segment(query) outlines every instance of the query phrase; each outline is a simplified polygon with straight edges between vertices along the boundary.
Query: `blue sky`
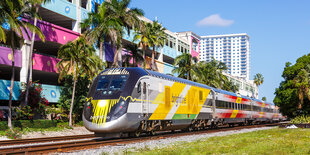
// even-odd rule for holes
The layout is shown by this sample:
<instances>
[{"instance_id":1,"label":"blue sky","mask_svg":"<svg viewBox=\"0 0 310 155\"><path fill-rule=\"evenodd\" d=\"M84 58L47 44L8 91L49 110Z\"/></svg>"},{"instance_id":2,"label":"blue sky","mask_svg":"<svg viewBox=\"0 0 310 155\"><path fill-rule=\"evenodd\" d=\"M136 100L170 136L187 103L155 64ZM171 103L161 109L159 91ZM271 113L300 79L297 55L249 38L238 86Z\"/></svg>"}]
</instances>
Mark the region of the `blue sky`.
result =
<instances>
[{"instance_id":1,"label":"blue sky","mask_svg":"<svg viewBox=\"0 0 310 155\"><path fill-rule=\"evenodd\" d=\"M250 79L253 79L254 74L261 73L264 77L264 84L259 87L259 97L267 96L267 101L272 101L274 97L274 91L283 79L281 76L286 62L290 62L295 63L296 59L306 54L310 53L310 0L300 0L296 1L290 0L259 0L255 1L243 0L132 0L131 6L143 9L146 17L153 20L155 17L168 29L173 32L188 31L192 31L199 35L229 34L230 33L247 33L250 37L251 62L250 63ZM213 17L211 22L200 25L197 23L208 16Z\"/></svg>"}]
</instances>

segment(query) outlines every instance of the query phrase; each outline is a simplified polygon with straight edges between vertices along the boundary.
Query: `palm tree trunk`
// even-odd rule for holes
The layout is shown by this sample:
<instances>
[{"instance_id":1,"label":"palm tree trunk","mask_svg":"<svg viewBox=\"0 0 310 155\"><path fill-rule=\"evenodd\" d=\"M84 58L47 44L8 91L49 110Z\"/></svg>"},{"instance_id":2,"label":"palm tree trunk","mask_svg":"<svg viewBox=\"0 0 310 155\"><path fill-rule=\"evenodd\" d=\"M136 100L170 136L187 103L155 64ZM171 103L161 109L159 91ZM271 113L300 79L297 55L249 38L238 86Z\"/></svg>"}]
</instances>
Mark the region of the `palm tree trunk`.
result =
<instances>
[{"instance_id":1,"label":"palm tree trunk","mask_svg":"<svg viewBox=\"0 0 310 155\"><path fill-rule=\"evenodd\" d=\"M73 127L72 122L72 114L74 101L75 93L76 81L77 81L74 75L73 80L74 78L73 90L72 95L72 99L70 107L69 118L69 126L72 127Z\"/></svg>"},{"instance_id":2,"label":"palm tree trunk","mask_svg":"<svg viewBox=\"0 0 310 155\"><path fill-rule=\"evenodd\" d=\"M33 29L31 41L31 45L29 53L28 65L27 74L27 80L26 82L27 84L25 98L25 103L24 101L25 107L28 103L29 87L30 76L32 69L32 59L34 44L35 36L35 32ZM34 21L34 26L37 26L37 19L35 16ZM36 12L37 14L39 10L39 6L37 4L36 8Z\"/></svg>"},{"instance_id":3,"label":"palm tree trunk","mask_svg":"<svg viewBox=\"0 0 310 155\"><path fill-rule=\"evenodd\" d=\"M153 46L152 55L152 65L151 69L155 71L157 71L158 70L155 62L155 46Z\"/></svg>"},{"instance_id":4,"label":"palm tree trunk","mask_svg":"<svg viewBox=\"0 0 310 155\"><path fill-rule=\"evenodd\" d=\"M116 68L120 67L119 66L118 61L118 49L116 48L114 53L114 57L112 66Z\"/></svg>"},{"instance_id":5,"label":"palm tree trunk","mask_svg":"<svg viewBox=\"0 0 310 155\"><path fill-rule=\"evenodd\" d=\"M189 80L190 76L190 72L188 70L187 75L187 80Z\"/></svg>"},{"instance_id":6,"label":"palm tree trunk","mask_svg":"<svg viewBox=\"0 0 310 155\"><path fill-rule=\"evenodd\" d=\"M103 59L103 41L100 42L99 53L99 57L102 61Z\"/></svg>"},{"instance_id":7,"label":"palm tree trunk","mask_svg":"<svg viewBox=\"0 0 310 155\"><path fill-rule=\"evenodd\" d=\"M12 35L11 43L12 53L12 70L11 85L10 89L9 102L8 112L9 112L8 122L8 126L12 131L12 110L11 112L12 106L12 97L14 86L15 70L15 61L14 57L15 53L14 50L15 44L14 46L13 32Z\"/></svg>"},{"instance_id":8,"label":"palm tree trunk","mask_svg":"<svg viewBox=\"0 0 310 155\"><path fill-rule=\"evenodd\" d=\"M143 52L143 57L144 61L143 64L143 68L146 69L146 55L145 57L146 48L143 44L142 46Z\"/></svg>"},{"instance_id":9,"label":"palm tree trunk","mask_svg":"<svg viewBox=\"0 0 310 155\"><path fill-rule=\"evenodd\" d=\"M118 52L117 58L118 66L121 67L122 67L122 47L121 47L117 50Z\"/></svg>"}]
</instances>

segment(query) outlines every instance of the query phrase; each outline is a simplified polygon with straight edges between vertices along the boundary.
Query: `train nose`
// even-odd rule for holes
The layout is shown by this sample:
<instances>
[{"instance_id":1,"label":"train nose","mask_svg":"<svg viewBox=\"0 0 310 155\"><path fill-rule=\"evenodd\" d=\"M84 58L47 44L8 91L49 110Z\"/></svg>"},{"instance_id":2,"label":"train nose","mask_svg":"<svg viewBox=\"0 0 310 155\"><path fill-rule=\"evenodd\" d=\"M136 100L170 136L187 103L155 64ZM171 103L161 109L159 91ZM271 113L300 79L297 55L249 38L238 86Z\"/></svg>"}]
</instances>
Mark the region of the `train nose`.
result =
<instances>
[{"instance_id":1,"label":"train nose","mask_svg":"<svg viewBox=\"0 0 310 155\"><path fill-rule=\"evenodd\" d=\"M128 114L125 114L118 118L118 119L103 123L100 124L94 123L90 121L86 121L84 116L83 115L83 120L85 128L91 131L98 133L114 133L119 132L130 131L131 126L132 128L132 124L127 123L129 122L127 115ZM131 130L135 130L135 128L131 129Z\"/></svg>"}]
</instances>

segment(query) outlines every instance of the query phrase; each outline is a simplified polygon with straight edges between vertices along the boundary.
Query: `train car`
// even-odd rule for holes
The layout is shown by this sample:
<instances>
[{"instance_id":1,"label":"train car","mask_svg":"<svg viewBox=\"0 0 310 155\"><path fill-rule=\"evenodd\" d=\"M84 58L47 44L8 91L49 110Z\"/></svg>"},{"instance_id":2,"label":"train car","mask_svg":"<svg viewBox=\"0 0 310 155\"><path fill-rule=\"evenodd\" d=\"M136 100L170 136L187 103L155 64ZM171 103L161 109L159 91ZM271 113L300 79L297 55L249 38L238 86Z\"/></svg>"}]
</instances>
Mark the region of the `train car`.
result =
<instances>
[{"instance_id":1,"label":"train car","mask_svg":"<svg viewBox=\"0 0 310 155\"><path fill-rule=\"evenodd\" d=\"M179 78L140 68L117 68L115 69L108 69L100 73L95 79L90 89L83 112L83 119L84 125L87 129L96 133L127 133L138 136L141 133L146 133L153 134L157 131L168 130L196 130L221 124L243 124L269 120L275 118L275 114L279 111L260 111L268 108L262 107L258 108L262 101L253 99L230 92L217 89L202 84ZM268 106L272 109L275 106Z\"/></svg>"}]
</instances>

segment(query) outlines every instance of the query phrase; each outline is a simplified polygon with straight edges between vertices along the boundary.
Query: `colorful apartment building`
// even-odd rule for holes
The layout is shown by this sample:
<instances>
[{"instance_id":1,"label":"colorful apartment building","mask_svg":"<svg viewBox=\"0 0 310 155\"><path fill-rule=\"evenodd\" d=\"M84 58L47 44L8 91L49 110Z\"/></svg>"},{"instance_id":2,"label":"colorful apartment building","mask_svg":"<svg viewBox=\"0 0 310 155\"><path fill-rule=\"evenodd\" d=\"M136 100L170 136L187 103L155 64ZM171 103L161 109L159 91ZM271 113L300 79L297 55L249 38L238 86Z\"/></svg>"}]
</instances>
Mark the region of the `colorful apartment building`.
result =
<instances>
[{"instance_id":1,"label":"colorful apartment building","mask_svg":"<svg viewBox=\"0 0 310 155\"><path fill-rule=\"evenodd\" d=\"M87 18L88 12L96 10L103 0L51 0L51 2L41 6L39 10L42 20L38 22L37 26L40 27L47 41L43 42L38 38L35 38L32 69L32 81L37 81L42 84L44 96L52 103L57 103L60 95L60 85L58 82L58 75L56 65L59 60L57 57L58 50L61 45L65 44L69 41L75 40L81 34L80 22ZM158 60L156 61L159 71L163 73L170 74L173 68L173 62L175 58L183 52L190 52L195 56L199 56L199 39L187 38L178 36L178 33L174 33L167 30L168 39L164 47L155 49L158 51ZM12 61L11 49L4 45L0 45L0 109L6 109L8 104L10 88L10 79L12 74L11 69L11 59ZM15 80L13 94L13 101L18 100L21 88L21 82L26 82L27 65L29 60L30 45L30 41L26 39L24 45L14 54L16 70L15 68ZM107 45L105 59L104 61L113 58L113 50ZM128 35L123 36L124 42L133 42L133 31ZM151 51L150 50L145 54L148 56L147 61L150 62ZM144 17L140 19L150 22L152 21ZM123 53L127 52L123 49ZM14 101L13 104L17 105Z\"/></svg>"}]
</instances>

